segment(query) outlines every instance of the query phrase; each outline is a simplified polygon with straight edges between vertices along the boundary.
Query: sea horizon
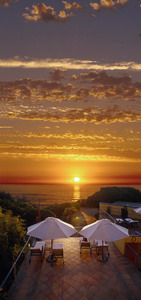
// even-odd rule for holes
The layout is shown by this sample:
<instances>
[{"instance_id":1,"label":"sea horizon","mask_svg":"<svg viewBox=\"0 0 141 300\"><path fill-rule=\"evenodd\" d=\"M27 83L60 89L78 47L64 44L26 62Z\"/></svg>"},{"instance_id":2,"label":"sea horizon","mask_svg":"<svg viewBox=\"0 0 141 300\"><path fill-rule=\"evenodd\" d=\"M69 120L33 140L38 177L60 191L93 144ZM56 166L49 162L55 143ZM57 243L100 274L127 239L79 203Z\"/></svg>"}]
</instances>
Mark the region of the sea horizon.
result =
<instances>
[{"instance_id":1,"label":"sea horizon","mask_svg":"<svg viewBox=\"0 0 141 300\"><path fill-rule=\"evenodd\" d=\"M81 182L77 183L73 182L46 182L48 183L40 182L10 182L6 183L0 182L0 185L76 185L74 184L81 185L85 185L89 184L94 185L101 185L101 186L103 185L110 186L108 185L112 186L116 185L116 186L118 185L123 186L127 185L128 186L134 185L135 186L141 185L141 183L131 183L133 182L129 183L131 182L127 183L125 182L119 183L121 182L110 183L104 182L106 183L96 182L98 183L88 182Z\"/></svg>"},{"instance_id":2,"label":"sea horizon","mask_svg":"<svg viewBox=\"0 0 141 300\"><path fill-rule=\"evenodd\" d=\"M44 205L57 204L67 202L71 202L83 199L86 199L87 197L92 195L97 192L102 188L107 187L112 187L116 186L121 187L132 187L141 191L141 184L106 184L84 183L49 183L42 183L34 184L36 183L20 184L22 183L14 184L4 184L0 183L0 192L4 192L9 193L14 197L20 200L24 199L32 203L33 204L39 204Z\"/></svg>"}]
</instances>

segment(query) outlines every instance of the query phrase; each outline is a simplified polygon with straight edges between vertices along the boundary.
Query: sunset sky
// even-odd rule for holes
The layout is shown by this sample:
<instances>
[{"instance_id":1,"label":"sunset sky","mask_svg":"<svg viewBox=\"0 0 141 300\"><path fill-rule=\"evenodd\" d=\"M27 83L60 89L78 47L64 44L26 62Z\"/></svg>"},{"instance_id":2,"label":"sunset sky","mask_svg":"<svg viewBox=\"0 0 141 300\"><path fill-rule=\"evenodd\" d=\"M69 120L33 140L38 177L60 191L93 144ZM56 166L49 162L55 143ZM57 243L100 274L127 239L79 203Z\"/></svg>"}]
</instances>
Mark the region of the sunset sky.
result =
<instances>
[{"instance_id":1,"label":"sunset sky","mask_svg":"<svg viewBox=\"0 0 141 300\"><path fill-rule=\"evenodd\" d=\"M81 177L81 182L106 183L141 183L141 0L81 0L77 1L45 0L0 0L0 183L70 183L75 176Z\"/></svg>"}]
</instances>

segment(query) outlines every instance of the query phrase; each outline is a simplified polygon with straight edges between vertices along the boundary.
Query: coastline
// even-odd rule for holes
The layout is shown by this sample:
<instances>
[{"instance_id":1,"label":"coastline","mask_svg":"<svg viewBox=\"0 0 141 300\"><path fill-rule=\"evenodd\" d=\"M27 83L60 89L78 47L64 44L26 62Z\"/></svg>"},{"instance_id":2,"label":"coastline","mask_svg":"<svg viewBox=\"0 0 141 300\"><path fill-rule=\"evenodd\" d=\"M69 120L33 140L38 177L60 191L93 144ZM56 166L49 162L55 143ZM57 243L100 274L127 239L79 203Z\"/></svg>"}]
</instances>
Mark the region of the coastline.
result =
<instances>
[{"instance_id":1,"label":"coastline","mask_svg":"<svg viewBox=\"0 0 141 300\"><path fill-rule=\"evenodd\" d=\"M108 185L86 184L52 184L42 185L44 184L33 185L27 184L29 185L6 185L0 184L0 192L4 191L11 194L14 198L20 199L22 200L24 199L34 205L39 206L39 205L43 207L52 205L53 204L57 204L73 202L79 200L87 199L87 197L92 195L99 191L100 191L100 189L105 187L116 186L114 185ZM129 187L132 187L141 191L141 184L139 185L129 185ZM128 185L118 185L118 187L125 187Z\"/></svg>"}]
</instances>

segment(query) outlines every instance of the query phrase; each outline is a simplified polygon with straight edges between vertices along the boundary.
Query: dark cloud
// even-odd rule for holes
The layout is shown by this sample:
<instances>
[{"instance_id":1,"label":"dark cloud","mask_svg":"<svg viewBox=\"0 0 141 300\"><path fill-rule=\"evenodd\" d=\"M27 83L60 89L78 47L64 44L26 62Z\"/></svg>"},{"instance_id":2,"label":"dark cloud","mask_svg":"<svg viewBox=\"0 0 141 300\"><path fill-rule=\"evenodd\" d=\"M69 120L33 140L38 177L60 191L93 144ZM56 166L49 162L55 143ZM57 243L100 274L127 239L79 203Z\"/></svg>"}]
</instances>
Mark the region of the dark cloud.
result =
<instances>
[{"instance_id":1,"label":"dark cloud","mask_svg":"<svg viewBox=\"0 0 141 300\"><path fill-rule=\"evenodd\" d=\"M110 75L109 75L104 71L99 72L93 71L92 71L88 73L82 73L79 75L74 75L70 78L75 82L78 82L84 85L85 84L91 84L91 87L77 89L77 91L76 96L80 98L90 96L96 98L109 98L114 99L118 98L123 99L129 100L127 99L133 100L141 98L141 83L139 82L132 82L132 78L131 77L126 75L118 77Z\"/></svg>"},{"instance_id":2,"label":"dark cloud","mask_svg":"<svg viewBox=\"0 0 141 300\"><path fill-rule=\"evenodd\" d=\"M67 119L71 121L72 120L84 122L92 122L96 124L104 123L108 123L123 122L134 122L138 120L141 120L141 113L137 113L133 111L129 110L124 110L120 109L116 104L115 106L107 108L101 108L94 106L96 107L90 107L86 109L70 110L68 114L67 112Z\"/></svg>"},{"instance_id":3,"label":"dark cloud","mask_svg":"<svg viewBox=\"0 0 141 300\"><path fill-rule=\"evenodd\" d=\"M0 6L5 7L9 7L9 6L11 3L19 1L20 0L0 0Z\"/></svg>"},{"instance_id":4,"label":"dark cloud","mask_svg":"<svg viewBox=\"0 0 141 300\"><path fill-rule=\"evenodd\" d=\"M72 75L73 84L69 83L70 82L66 83L67 79L65 76L66 71L59 69L54 69L50 71L49 75L52 80L51 81L45 80L32 80L27 78L9 82L0 82L0 101L6 100L11 102L13 101L22 100L26 99L35 101L40 100L56 101L57 102L71 100L69 99L83 100L87 102L91 99L113 99L136 100L141 101L141 82L133 82L131 77L126 75L118 77L109 75L105 72L97 72L95 71L87 73L82 73L79 75ZM59 81L62 79L65 79L65 84Z\"/></svg>"},{"instance_id":5,"label":"dark cloud","mask_svg":"<svg viewBox=\"0 0 141 300\"><path fill-rule=\"evenodd\" d=\"M115 77L111 75L108 75L105 71L95 72L97 71L92 71L88 73L82 73L79 75L78 76L74 75L72 76L72 80L79 80L84 81L88 80L92 83L97 84L104 84L108 85L110 84L114 85L115 84L127 84L127 85L131 84L132 79L130 78L132 77L128 76Z\"/></svg>"},{"instance_id":6,"label":"dark cloud","mask_svg":"<svg viewBox=\"0 0 141 300\"><path fill-rule=\"evenodd\" d=\"M101 99L105 98L116 99L121 98L119 99L129 100L133 100L140 99L141 97L141 89L139 90L137 89L133 86L127 86L123 84L119 85L100 85L91 89L89 95L93 96L93 97Z\"/></svg>"},{"instance_id":7,"label":"dark cloud","mask_svg":"<svg viewBox=\"0 0 141 300\"><path fill-rule=\"evenodd\" d=\"M47 110L38 111L33 110L28 112L10 112L9 114L5 114L6 117L14 118L16 119L37 120L56 122L77 122L86 123L88 122L98 124L104 123L109 124L117 122L119 123L128 122L136 122L141 120L141 113L136 113L136 112L132 110L122 109L116 105L106 108L101 108L97 106L90 107L86 108L77 108L79 109L73 108L61 109L56 112L53 112L46 109Z\"/></svg>"},{"instance_id":8,"label":"dark cloud","mask_svg":"<svg viewBox=\"0 0 141 300\"><path fill-rule=\"evenodd\" d=\"M67 70L64 70L59 68L55 68L51 70L50 71L49 73L51 80L55 81L59 81L63 79L65 79L65 77Z\"/></svg>"},{"instance_id":9,"label":"dark cloud","mask_svg":"<svg viewBox=\"0 0 141 300\"><path fill-rule=\"evenodd\" d=\"M52 22L64 22L68 20L69 18L73 16L73 14L71 13L67 13L64 11L63 10L58 12L58 15L55 11L53 7L45 5L44 3L40 3L36 5L32 5L32 9L28 8L25 9L29 12L23 14L23 17L28 21L32 21L36 22L39 21L43 21L47 23Z\"/></svg>"},{"instance_id":10,"label":"dark cloud","mask_svg":"<svg viewBox=\"0 0 141 300\"><path fill-rule=\"evenodd\" d=\"M72 96L74 88L72 84L67 83L69 84L64 85L57 81L38 80L24 79L20 79L22 80L18 80L11 82L0 82L0 100L2 101L6 101L6 100L11 102L19 100L20 101L26 99L35 101L38 100L62 101L69 100Z\"/></svg>"}]
</instances>

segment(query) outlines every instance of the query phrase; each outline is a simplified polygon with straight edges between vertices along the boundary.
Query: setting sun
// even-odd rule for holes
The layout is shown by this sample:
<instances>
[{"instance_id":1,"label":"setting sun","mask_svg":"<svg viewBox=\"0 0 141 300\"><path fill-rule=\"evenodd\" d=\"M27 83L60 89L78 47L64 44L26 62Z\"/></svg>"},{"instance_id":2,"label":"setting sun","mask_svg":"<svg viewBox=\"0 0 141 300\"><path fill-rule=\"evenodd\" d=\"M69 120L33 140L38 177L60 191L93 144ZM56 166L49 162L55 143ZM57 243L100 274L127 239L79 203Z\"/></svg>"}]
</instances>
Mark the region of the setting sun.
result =
<instances>
[{"instance_id":1,"label":"setting sun","mask_svg":"<svg viewBox=\"0 0 141 300\"><path fill-rule=\"evenodd\" d=\"M3 34L4 40L0 48L0 180L0 184L36 184L69 184L77 189L85 184L122 185L141 185L141 149L140 126L141 117L140 110L141 88L141 66L140 43L141 33L137 26L140 22L140 15L137 0L89 0L85 1L69 0L38 1L0 0L0 28L10 28ZM43 38L47 31L50 38L50 42ZM8 193L6 185L0 188ZM130 34L130 39L127 38L127 27ZM106 22L106 31L102 30ZM113 10L117 10L115 16ZM19 38L22 31L22 39ZM121 13L119 8L123 8ZM127 21L125 26L125 16ZM106 13L101 12L105 9Z\"/></svg>"},{"instance_id":2,"label":"setting sun","mask_svg":"<svg viewBox=\"0 0 141 300\"><path fill-rule=\"evenodd\" d=\"M78 177L74 177L74 182L80 182L80 178Z\"/></svg>"}]
</instances>

